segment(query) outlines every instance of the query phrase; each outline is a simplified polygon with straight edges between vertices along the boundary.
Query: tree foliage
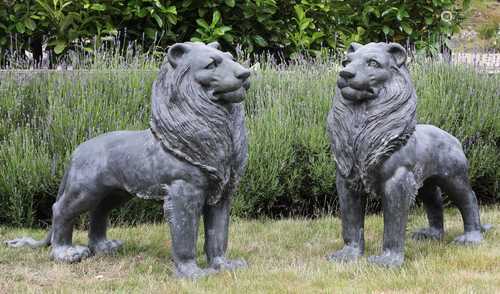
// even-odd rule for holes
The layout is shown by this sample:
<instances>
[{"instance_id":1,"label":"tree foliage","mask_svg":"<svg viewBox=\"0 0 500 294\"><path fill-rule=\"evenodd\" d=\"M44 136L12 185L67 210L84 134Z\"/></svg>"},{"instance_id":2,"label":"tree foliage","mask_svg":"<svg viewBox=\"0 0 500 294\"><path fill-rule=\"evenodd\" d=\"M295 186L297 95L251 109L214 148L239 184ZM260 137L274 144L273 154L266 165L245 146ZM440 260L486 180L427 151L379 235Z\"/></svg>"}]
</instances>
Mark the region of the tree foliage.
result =
<instances>
[{"instance_id":1,"label":"tree foliage","mask_svg":"<svg viewBox=\"0 0 500 294\"><path fill-rule=\"evenodd\" d=\"M2 0L0 4L0 48L26 48L45 44L58 55L75 46L76 41L82 41L85 50L91 50L105 40L118 35L127 41L135 40L149 48L153 45L165 46L172 43L190 40L209 42L218 40L229 49L239 44L248 51L259 52L266 50L283 53L287 56L305 50L315 54L322 48L341 49L349 42L385 41L408 42L428 51L436 50L436 44L458 30L469 1L437 0L414 1L376 0L359 1L327 0L225 0L202 1L138 0L123 1L113 0L28 0L24 1Z\"/></svg>"}]
</instances>

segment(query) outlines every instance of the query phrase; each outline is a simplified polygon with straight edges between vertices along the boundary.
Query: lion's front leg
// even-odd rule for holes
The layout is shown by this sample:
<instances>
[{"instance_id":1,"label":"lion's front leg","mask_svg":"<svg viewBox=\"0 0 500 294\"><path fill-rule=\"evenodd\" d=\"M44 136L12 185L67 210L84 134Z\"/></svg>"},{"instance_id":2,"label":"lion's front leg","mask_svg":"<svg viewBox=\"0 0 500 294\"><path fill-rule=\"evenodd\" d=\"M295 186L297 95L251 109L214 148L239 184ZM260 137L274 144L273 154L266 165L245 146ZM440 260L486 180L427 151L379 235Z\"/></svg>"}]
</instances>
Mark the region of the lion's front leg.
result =
<instances>
[{"instance_id":1,"label":"lion's front leg","mask_svg":"<svg viewBox=\"0 0 500 294\"><path fill-rule=\"evenodd\" d=\"M342 249L331 254L327 258L331 261L344 262L353 261L363 255L364 251L364 226L365 204L365 197L359 192L353 191L347 187L347 183L344 177L338 172L337 173L336 184L339 197L342 226L342 235L344 242L344 246Z\"/></svg>"},{"instance_id":2,"label":"lion's front leg","mask_svg":"<svg viewBox=\"0 0 500 294\"><path fill-rule=\"evenodd\" d=\"M413 173L403 167L399 167L391 178L385 182L382 198L383 204L384 227L383 240L383 251L381 255L377 256L371 256L368 260L373 263L388 267L401 266L404 260L404 254L405 234L410 202L410 199L416 195L416 185Z\"/></svg>"},{"instance_id":3,"label":"lion's front leg","mask_svg":"<svg viewBox=\"0 0 500 294\"><path fill-rule=\"evenodd\" d=\"M210 268L217 270L233 270L238 268L247 267L247 263L242 259L238 259L230 260L225 257L228 241L228 231L230 212L231 199L230 195L226 195L215 205L206 205L204 211L205 239L205 251Z\"/></svg>"},{"instance_id":4,"label":"lion's front leg","mask_svg":"<svg viewBox=\"0 0 500 294\"><path fill-rule=\"evenodd\" d=\"M205 186L181 180L177 180L170 185L168 191L164 204L164 209L167 220L170 226L173 254L173 260L175 264L175 273L177 277L195 279L215 272L214 270L208 269L204 270L199 267L196 262L196 247L198 232L199 220L205 200Z\"/></svg>"}]
</instances>

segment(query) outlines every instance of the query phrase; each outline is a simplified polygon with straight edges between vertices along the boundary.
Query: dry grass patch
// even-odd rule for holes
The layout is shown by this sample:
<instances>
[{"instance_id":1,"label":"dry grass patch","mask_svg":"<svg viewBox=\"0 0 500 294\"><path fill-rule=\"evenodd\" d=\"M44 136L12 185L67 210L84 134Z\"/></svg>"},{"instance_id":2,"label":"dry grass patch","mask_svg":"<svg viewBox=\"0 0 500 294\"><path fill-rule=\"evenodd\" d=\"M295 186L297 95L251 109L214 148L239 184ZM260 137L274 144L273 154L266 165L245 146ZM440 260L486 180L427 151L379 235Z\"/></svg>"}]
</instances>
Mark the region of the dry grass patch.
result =
<instances>
[{"instance_id":1,"label":"dry grass patch","mask_svg":"<svg viewBox=\"0 0 500 294\"><path fill-rule=\"evenodd\" d=\"M446 212L446 238L441 242L419 242L408 239L407 243L406 264L400 269L385 269L370 265L363 259L353 264L335 264L327 262L324 257L332 251L342 247L339 218L328 217L314 220L290 219L276 221L268 220L232 220L229 255L244 257L250 264L249 269L232 272L226 272L194 282L174 279L170 243L167 226L162 224L112 228L109 233L110 237L125 240L124 249L116 256L96 257L71 265L53 263L48 258L49 250L15 249L0 246L0 293L26 292L95 293L124 292L141 293L208 293L217 292L240 293L249 291L259 293L330 293L334 292L411 293L443 292L448 293L473 292L493 293L500 289L500 231L500 207L490 207L482 210L482 221L494 224L495 228L486 234L485 242L477 247L462 247L450 243L462 230L461 218L455 209ZM376 254L381 245L382 217L376 214L366 219L367 255ZM0 239L4 240L22 235L43 236L45 232L38 230L16 229L2 227L0 231ZM422 210L418 209L410 216L408 232L426 224L425 216ZM86 231L77 231L76 244L86 243ZM200 238L199 248L200 264L206 265L202 250L202 238Z\"/></svg>"}]
</instances>

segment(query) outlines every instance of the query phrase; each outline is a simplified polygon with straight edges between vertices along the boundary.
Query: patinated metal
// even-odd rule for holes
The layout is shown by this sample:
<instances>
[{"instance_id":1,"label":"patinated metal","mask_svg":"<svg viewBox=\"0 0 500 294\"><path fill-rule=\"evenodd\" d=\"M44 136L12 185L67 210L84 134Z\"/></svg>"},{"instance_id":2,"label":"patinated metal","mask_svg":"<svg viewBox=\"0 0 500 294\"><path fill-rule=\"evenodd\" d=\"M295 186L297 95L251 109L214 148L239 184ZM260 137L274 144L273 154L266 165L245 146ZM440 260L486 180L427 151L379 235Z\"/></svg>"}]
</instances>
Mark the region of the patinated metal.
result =
<instances>
[{"instance_id":1,"label":"patinated metal","mask_svg":"<svg viewBox=\"0 0 500 294\"><path fill-rule=\"evenodd\" d=\"M54 260L64 262L77 262L94 254L115 252L122 244L121 240L107 240L106 231L109 212L134 196L164 200L164 212L170 228L174 261L177 277L195 278L224 269L233 269L247 266L244 260L229 260L225 256L227 250L229 217L231 198L244 172L247 158L247 145L243 103L249 84L250 71L236 62L230 53L220 51L218 43L179 43L170 47L165 61L153 86L151 128L143 131L119 131L104 134L81 144L74 152L63 179L53 210L52 227L46 239L41 241L25 238L8 241L7 244L14 247L27 246L35 247L52 245L51 256ZM74 222L78 216L86 212L90 212L89 246L73 246L72 239ZM207 269L200 269L195 259L199 220L203 214L205 233L205 250L209 265Z\"/></svg>"},{"instance_id":2,"label":"patinated metal","mask_svg":"<svg viewBox=\"0 0 500 294\"><path fill-rule=\"evenodd\" d=\"M440 191L446 192L459 209L463 217L465 233L454 240L461 244L478 244L483 238L481 231L488 226L481 226L477 201L468 181L468 164L461 145L457 139L443 130L431 125L416 124L416 113L417 97L406 65L407 53L403 47L395 43L371 43L364 45L353 43L349 47L338 78L336 92L327 122L333 154L337 164L336 182L340 203L344 248L327 257L333 261L352 261L364 254L364 220L366 196L370 194L382 199L384 226L382 254L370 257L368 261L386 266L400 266L403 262L406 225L410 206L417 196L422 198L430 225L414 233L414 239L441 239L444 233L443 222L443 202Z\"/></svg>"}]
</instances>

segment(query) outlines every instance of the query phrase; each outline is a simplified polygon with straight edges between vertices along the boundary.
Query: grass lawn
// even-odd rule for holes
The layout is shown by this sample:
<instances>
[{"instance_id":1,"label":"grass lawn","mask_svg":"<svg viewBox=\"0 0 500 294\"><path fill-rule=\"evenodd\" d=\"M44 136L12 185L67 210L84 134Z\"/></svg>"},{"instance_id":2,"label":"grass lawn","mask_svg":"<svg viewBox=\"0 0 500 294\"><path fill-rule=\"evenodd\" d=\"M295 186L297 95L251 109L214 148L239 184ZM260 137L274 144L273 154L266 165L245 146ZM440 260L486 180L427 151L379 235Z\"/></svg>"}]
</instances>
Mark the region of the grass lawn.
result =
<instances>
[{"instance_id":1,"label":"grass lawn","mask_svg":"<svg viewBox=\"0 0 500 294\"><path fill-rule=\"evenodd\" d=\"M314 220L293 219L260 221L256 220L234 220L231 227L229 257L244 257L251 264L248 269L223 273L196 281L176 280L173 276L168 228L163 224L111 228L109 237L125 240L125 246L117 256L95 257L73 265L52 263L48 257L49 249L14 249L0 246L0 293L29 292L80 292L97 293L101 292L140 293L223 293L264 293L283 292L300 293L323 292L327 293L350 292L416 292L420 293L443 292L453 293L468 292L481 292L492 293L500 291L500 207L482 208L482 222L494 224L494 229L485 234L485 243L476 247L463 247L449 243L462 231L462 221L457 209L451 209L446 212L446 235L444 240L419 242L407 239L406 264L400 269L385 269L368 264L365 259L353 264L334 264L325 260L324 256L342 246L339 218L328 217ZM376 254L381 246L382 228L382 218L379 214L367 217L366 227L367 255ZM0 239L4 240L22 235L44 236L44 231L0 227ZM426 224L425 215L421 209L416 209L410 217L408 232ZM86 243L86 232L79 230L76 234L76 244ZM199 260L202 266L206 265L202 250L202 238L199 244Z\"/></svg>"}]
</instances>

